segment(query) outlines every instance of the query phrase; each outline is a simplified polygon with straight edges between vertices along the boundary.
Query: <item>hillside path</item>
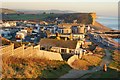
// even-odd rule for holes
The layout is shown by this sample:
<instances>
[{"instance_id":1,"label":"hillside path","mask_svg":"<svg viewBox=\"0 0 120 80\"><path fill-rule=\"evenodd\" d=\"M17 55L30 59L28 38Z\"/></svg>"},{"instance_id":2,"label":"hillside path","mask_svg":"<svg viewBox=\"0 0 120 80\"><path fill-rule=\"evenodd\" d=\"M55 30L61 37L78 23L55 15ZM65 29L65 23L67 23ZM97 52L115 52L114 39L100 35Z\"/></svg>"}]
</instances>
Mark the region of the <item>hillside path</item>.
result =
<instances>
[{"instance_id":1,"label":"hillside path","mask_svg":"<svg viewBox=\"0 0 120 80\"><path fill-rule=\"evenodd\" d=\"M103 57L101 64L100 62L100 66L97 66L93 68L90 70L77 70L73 69L71 70L66 74L60 77L58 80L62 80L62 78L65 78L69 80L70 77L71 79L70 80L74 79L73 80L76 78L79 78L85 75L86 74L91 73L95 73L93 72L99 71L103 69L103 65L105 64L108 65L111 61L112 60L111 57L111 53L107 50L105 50L105 54L104 59Z\"/></svg>"}]
</instances>

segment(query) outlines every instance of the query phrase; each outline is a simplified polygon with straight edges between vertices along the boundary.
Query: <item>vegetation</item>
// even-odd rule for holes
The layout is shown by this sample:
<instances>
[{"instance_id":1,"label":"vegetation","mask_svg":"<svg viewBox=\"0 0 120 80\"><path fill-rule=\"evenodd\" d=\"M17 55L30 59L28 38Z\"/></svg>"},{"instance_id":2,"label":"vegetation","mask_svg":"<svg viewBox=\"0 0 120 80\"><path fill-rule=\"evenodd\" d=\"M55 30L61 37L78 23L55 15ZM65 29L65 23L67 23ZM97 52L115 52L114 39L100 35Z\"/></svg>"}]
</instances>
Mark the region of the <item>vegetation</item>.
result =
<instances>
[{"instance_id":1,"label":"vegetation","mask_svg":"<svg viewBox=\"0 0 120 80\"><path fill-rule=\"evenodd\" d=\"M0 13L8 13L6 14L10 13L8 14L18 13L14 10L2 8L0 8Z\"/></svg>"},{"instance_id":2,"label":"vegetation","mask_svg":"<svg viewBox=\"0 0 120 80\"><path fill-rule=\"evenodd\" d=\"M42 76L46 78L53 78L57 78L66 73L68 73L68 72L71 68L66 64L64 65L62 65L57 68L53 68L45 70L42 71ZM52 80L53 80L54 79L52 79Z\"/></svg>"},{"instance_id":3,"label":"vegetation","mask_svg":"<svg viewBox=\"0 0 120 80\"><path fill-rule=\"evenodd\" d=\"M69 71L71 69L65 62L61 61L51 61L46 59L30 58L23 58L25 59L20 58L16 58L11 56L12 57L7 57L3 56L2 58L3 62L2 69L3 67L2 72L3 75L1 76L4 78L42 78L40 77L44 78L57 77L62 75Z\"/></svg>"},{"instance_id":4,"label":"vegetation","mask_svg":"<svg viewBox=\"0 0 120 80\"><path fill-rule=\"evenodd\" d=\"M76 69L87 70L89 68L87 67L92 65L88 62L84 60L75 60L72 64L72 66Z\"/></svg>"},{"instance_id":5,"label":"vegetation","mask_svg":"<svg viewBox=\"0 0 120 80\"><path fill-rule=\"evenodd\" d=\"M116 51L110 51L114 54L112 56L113 60L110 64L109 67L115 69L119 70L120 72L120 57L119 59L120 53L119 55L120 51L114 50Z\"/></svg>"},{"instance_id":6,"label":"vegetation","mask_svg":"<svg viewBox=\"0 0 120 80\"><path fill-rule=\"evenodd\" d=\"M94 49L94 54L106 55L105 54L105 50L102 48L98 46L97 46L95 50Z\"/></svg>"},{"instance_id":7,"label":"vegetation","mask_svg":"<svg viewBox=\"0 0 120 80\"><path fill-rule=\"evenodd\" d=\"M109 68L108 68L107 72L99 71L92 74L89 78L119 78L120 72L117 71L113 69Z\"/></svg>"},{"instance_id":8,"label":"vegetation","mask_svg":"<svg viewBox=\"0 0 120 80\"><path fill-rule=\"evenodd\" d=\"M1 45L4 46L2 45L7 45L12 44L10 43L12 42L7 39L0 36L0 38L1 44L0 45Z\"/></svg>"},{"instance_id":9,"label":"vegetation","mask_svg":"<svg viewBox=\"0 0 120 80\"><path fill-rule=\"evenodd\" d=\"M75 67L77 69L86 70L90 68L91 67L99 65L100 61L101 63L101 58L95 55L84 55L80 61L80 59L76 60L72 63L73 67Z\"/></svg>"},{"instance_id":10,"label":"vegetation","mask_svg":"<svg viewBox=\"0 0 120 80\"><path fill-rule=\"evenodd\" d=\"M97 57L99 56L91 55L86 55L82 57L82 59L88 62L92 65L95 66L99 65L100 61L101 63L101 58Z\"/></svg>"},{"instance_id":11,"label":"vegetation","mask_svg":"<svg viewBox=\"0 0 120 80\"><path fill-rule=\"evenodd\" d=\"M60 13L52 14L45 13L43 14L19 14L15 13L17 14L3 14L2 17L3 15L3 20L44 20L48 22L54 22L56 19L57 16L60 20L64 20L65 23L73 23L73 20L77 20L77 23L90 24L92 23L92 18L90 14L88 13L72 13L58 14Z\"/></svg>"}]
</instances>

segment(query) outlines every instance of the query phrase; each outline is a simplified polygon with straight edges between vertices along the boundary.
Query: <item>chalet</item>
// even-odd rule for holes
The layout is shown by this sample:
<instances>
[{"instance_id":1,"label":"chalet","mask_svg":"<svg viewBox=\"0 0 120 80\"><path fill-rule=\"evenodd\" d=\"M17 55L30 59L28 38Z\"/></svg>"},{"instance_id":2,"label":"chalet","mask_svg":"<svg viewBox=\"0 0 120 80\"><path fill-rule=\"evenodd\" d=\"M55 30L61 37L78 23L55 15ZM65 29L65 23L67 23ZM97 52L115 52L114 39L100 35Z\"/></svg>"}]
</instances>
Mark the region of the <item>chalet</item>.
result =
<instances>
[{"instance_id":1,"label":"chalet","mask_svg":"<svg viewBox=\"0 0 120 80\"><path fill-rule=\"evenodd\" d=\"M65 53L78 54L82 53L82 49L80 47L82 43L79 41L66 40L65 42L65 40L51 39L41 39L40 43L41 49L48 50L61 53Z\"/></svg>"},{"instance_id":2,"label":"chalet","mask_svg":"<svg viewBox=\"0 0 120 80\"><path fill-rule=\"evenodd\" d=\"M2 26L5 27L17 26L16 25L16 21L5 21L7 22L3 22Z\"/></svg>"}]
</instances>

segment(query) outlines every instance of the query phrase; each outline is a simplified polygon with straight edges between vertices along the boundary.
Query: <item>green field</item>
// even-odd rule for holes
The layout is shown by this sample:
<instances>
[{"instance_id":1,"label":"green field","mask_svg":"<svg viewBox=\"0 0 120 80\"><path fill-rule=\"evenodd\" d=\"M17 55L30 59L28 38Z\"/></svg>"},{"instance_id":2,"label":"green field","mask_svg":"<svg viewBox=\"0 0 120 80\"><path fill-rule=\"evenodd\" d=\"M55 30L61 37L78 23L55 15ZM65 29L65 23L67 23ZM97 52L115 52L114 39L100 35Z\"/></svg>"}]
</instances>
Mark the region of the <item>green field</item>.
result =
<instances>
[{"instance_id":1,"label":"green field","mask_svg":"<svg viewBox=\"0 0 120 80\"><path fill-rule=\"evenodd\" d=\"M107 72L99 71L92 74L89 78L119 78L120 72L110 68L108 68Z\"/></svg>"},{"instance_id":2,"label":"green field","mask_svg":"<svg viewBox=\"0 0 120 80\"><path fill-rule=\"evenodd\" d=\"M58 68L49 69L45 70L42 71L42 75L43 77L48 79L52 78L51 80L55 79L54 78L58 78L63 75L69 72L70 69L71 71L71 68L67 65L63 65Z\"/></svg>"},{"instance_id":3,"label":"green field","mask_svg":"<svg viewBox=\"0 0 120 80\"><path fill-rule=\"evenodd\" d=\"M66 23L73 23L73 20L77 20L77 23L87 24L91 24L92 22L92 18L90 14L88 13L67 13L63 14L55 13L43 13L45 14L41 13L43 14L3 14L2 17L3 20L34 20L39 21L37 20L42 20L50 22L54 22L57 17L61 20L62 20Z\"/></svg>"},{"instance_id":4,"label":"green field","mask_svg":"<svg viewBox=\"0 0 120 80\"><path fill-rule=\"evenodd\" d=\"M51 17L57 15L55 14L7 14L9 15L4 15L4 19L15 20L37 20L35 19L39 20L42 20L49 17L50 15Z\"/></svg>"}]
</instances>

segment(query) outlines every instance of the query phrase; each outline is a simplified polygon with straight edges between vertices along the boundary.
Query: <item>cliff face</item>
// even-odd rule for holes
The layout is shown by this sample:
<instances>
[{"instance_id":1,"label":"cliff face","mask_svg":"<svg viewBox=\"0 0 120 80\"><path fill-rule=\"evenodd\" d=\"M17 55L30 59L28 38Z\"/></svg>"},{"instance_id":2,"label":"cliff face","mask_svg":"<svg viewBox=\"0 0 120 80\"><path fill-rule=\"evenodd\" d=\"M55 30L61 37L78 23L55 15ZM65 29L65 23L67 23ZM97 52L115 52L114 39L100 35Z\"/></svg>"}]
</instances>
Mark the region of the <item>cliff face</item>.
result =
<instances>
[{"instance_id":1,"label":"cliff face","mask_svg":"<svg viewBox=\"0 0 120 80\"><path fill-rule=\"evenodd\" d=\"M97 17L96 14L97 13L89 13L92 19L92 25L94 25Z\"/></svg>"}]
</instances>

